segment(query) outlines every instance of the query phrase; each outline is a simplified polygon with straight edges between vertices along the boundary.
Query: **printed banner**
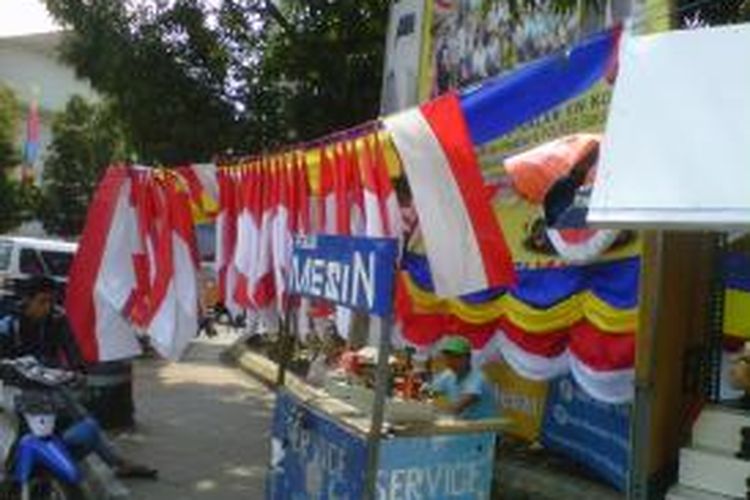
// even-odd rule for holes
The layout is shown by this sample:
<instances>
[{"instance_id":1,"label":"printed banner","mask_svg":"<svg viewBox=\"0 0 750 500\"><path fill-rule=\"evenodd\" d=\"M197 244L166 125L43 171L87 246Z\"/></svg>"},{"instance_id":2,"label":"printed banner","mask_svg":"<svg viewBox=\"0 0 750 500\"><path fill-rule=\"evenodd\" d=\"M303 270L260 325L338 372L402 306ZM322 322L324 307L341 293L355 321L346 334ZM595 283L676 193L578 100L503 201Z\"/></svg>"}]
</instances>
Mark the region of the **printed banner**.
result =
<instances>
[{"instance_id":1,"label":"printed banner","mask_svg":"<svg viewBox=\"0 0 750 500\"><path fill-rule=\"evenodd\" d=\"M500 406L500 413L513 421L513 425L509 427L508 433L529 442L536 441L539 437L548 389L548 383L544 381L536 381L524 378L520 376L501 359L487 364L482 368L489 380L496 384Z\"/></svg>"},{"instance_id":2,"label":"printed banner","mask_svg":"<svg viewBox=\"0 0 750 500\"><path fill-rule=\"evenodd\" d=\"M569 375L555 381L551 385L543 422L542 443L548 448L556 450L585 466L621 491L625 491L629 474L629 461L630 451L629 440L630 418L630 405L613 405L600 402L587 395L574 381Z\"/></svg>"},{"instance_id":3,"label":"printed banner","mask_svg":"<svg viewBox=\"0 0 750 500\"><path fill-rule=\"evenodd\" d=\"M382 442L377 487L377 500L434 499L471 500L490 497L494 460L495 435L490 433L409 438L395 438Z\"/></svg>"},{"instance_id":4,"label":"printed banner","mask_svg":"<svg viewBox=\"0 0 750 500\"><path fill-rule=\"evenodd\" d=\"M343 306L382 316L390 315L393 307L393 295L395 272L395 263L398 251L396 240L385 238L364 238L319 235L296 238L294 246L289 287L290 293L327 300Z\"/></svg>"},{"instance_id":5,"label":"printed banner","mask_svg":"<svg viewBox=\"0 0 750 500\"><path fill-rule=\"evenodd\" d=\"M357 500L363 497L367 459L366 443L349 432L339 425L302 405L287 393L281 391L277 394L275 412L272 427L272 447L271 466L266 483L266 500Z\"/></svg>"}]
</instances>

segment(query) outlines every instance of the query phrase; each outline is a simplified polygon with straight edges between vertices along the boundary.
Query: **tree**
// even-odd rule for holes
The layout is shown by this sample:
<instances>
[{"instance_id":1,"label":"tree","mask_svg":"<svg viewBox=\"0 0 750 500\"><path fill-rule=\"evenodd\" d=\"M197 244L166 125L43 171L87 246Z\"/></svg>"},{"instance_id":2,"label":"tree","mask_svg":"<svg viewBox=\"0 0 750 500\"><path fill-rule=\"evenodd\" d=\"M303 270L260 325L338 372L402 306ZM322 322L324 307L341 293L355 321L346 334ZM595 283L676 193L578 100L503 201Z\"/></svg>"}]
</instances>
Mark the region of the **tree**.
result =
<instances>
[{"instance_id":1,"label":"tree","mask_svg":"<svg viewBox=\"0 0 750 500\"><path fill-rule=\"evenodd\" d=\"M21 197L18 183L11 180L8 174L11 167L15 167L18 163L19 159L15 141L19 118L19 104L13 92L0 84L0 233L13 229L21 222Z\"/></svg>"},{"instance_id":2,"label":"tree","mask_svg":"<svg viewBox=\"0 0 750 500\"><path fill-rule=\"evenodd\" d=\"M45 172L39 214L47 232L64 236L78 235L82 231L88 206L96 185L103 172L110 164L126 160L128 151L124 133L109 104L93 104L75 95L67 104L65 110L54 118L52 127L53 137L45 164Z\"/></svg>"},{"instance_id":3,"label":"tree","mask_svg":"<svg viewBox=\"0 0 750 500\"><path fill-rule=\"evenodd\" d=\"M268 0L192 0L124 2L120 0L45 0L55 18L69 28L62 52L64 59L75 67L79 75L90 79L95 89L112 100L115 114L122 120L129 138L142 162L171 164L209 159L216 153L228 150L256 151L287 142L292 137L305 139L377 116L381 71L389 1L385 0L283 0L276 5Z\"/></svg>"}]
</instances>

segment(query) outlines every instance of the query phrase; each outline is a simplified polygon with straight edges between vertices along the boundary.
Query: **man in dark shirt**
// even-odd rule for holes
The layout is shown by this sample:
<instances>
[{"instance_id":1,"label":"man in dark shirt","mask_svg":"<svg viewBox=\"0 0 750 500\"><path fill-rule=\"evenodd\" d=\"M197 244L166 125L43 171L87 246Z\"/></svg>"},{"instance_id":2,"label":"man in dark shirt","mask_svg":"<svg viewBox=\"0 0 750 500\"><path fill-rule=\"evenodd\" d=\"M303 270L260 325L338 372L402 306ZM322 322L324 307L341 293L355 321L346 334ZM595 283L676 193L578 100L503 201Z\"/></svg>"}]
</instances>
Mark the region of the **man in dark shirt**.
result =
<instances>
[{"instance_id":1,"label":"man in dark shirt","mask_svg":"<svg viewBox=\"0 0 750 500\"><path fill-rule=\"evenodd\" d=\"M4 300L5 310L0 310L0 358L8 359L31 356L46 366L71 370L79 370L84 366L75 341L63 315L54 313L57 283L42 275L14 282L14 300ZM63 440L81 457L93 452L100 456L121 477L133 477L156 478L157 470L130 462L119 454L101 430L96 422L75 400L61 396L62 421L71 423L63 434Z\"/></svg>"}]
</instances>

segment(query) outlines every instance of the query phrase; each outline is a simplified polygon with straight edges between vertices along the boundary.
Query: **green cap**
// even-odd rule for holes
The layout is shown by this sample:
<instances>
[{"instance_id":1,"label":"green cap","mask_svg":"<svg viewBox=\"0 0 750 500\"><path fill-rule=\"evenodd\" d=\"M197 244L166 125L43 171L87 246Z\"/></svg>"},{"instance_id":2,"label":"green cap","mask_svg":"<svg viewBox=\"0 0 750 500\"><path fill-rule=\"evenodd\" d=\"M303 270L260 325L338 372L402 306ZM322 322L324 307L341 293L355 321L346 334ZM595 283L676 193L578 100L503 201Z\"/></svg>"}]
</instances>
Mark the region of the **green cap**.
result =
<instances>
[{"instance_id":1,"label":"green cap","mask_svg":"<svg viewBox=\"0 0 750 500\"><path fill-rule=\"evenodd\" d=\"M441 351L444 353L458 355L465 355L471 353L471 344L465 337L459 336L451 336L444 339Z\"/></svg>"}]
</instances>

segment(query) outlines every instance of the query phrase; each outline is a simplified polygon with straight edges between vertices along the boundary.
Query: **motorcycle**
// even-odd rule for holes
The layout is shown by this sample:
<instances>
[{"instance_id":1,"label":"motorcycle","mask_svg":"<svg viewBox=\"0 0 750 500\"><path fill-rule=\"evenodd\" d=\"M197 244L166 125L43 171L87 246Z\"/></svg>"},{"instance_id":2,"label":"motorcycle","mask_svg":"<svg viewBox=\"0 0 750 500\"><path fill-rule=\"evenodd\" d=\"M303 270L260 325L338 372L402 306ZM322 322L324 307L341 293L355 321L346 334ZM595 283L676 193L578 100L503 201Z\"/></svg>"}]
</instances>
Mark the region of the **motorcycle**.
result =
<instances>
[{"instance_id":1,"label":"motorcycle","mask_svg":"<svg viewBox=\"0 0 750 500\"><path fill-rule=\"evenodd\" d=\"M76 373L45 367L32 357L0 361L0 380L2 384L2 412L0 416L0 457L3 461L4 467L0 487L0 498L10 500L78 500L84 497L82 487L83 473L71 450L67 434L64 439L56 428L56 420L63 401L74 397L69 389L78 379ZM79 436L72 436L75 440L86 439Z\"/></svg>"}]
</instances>

